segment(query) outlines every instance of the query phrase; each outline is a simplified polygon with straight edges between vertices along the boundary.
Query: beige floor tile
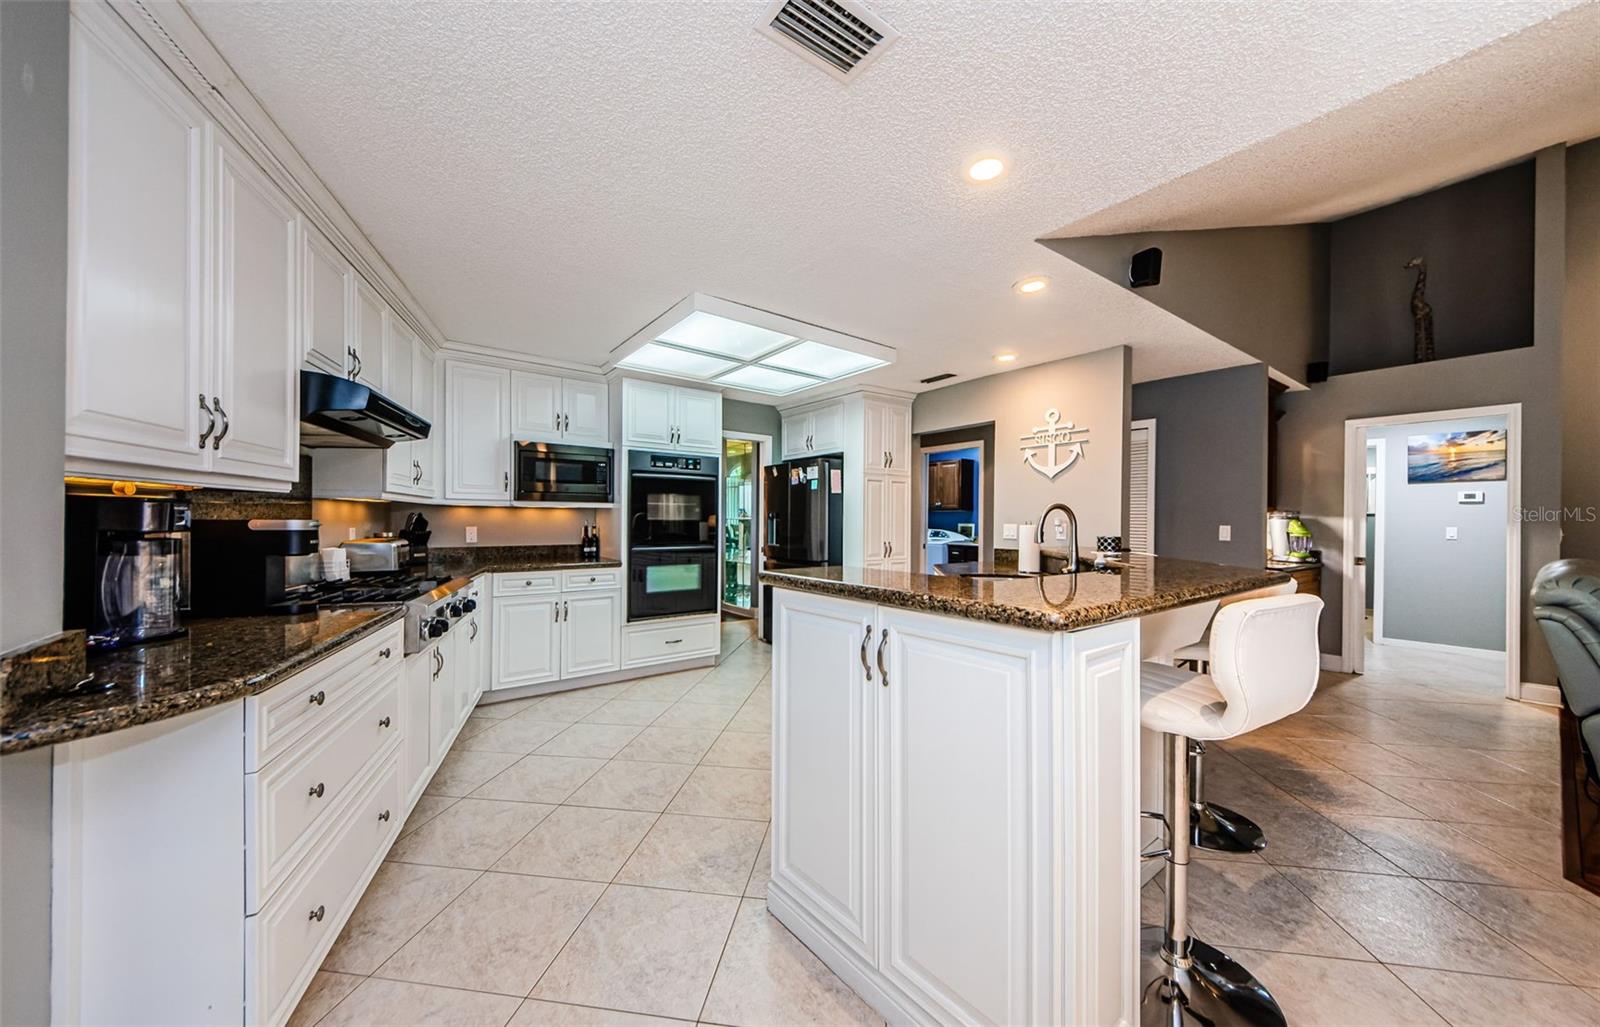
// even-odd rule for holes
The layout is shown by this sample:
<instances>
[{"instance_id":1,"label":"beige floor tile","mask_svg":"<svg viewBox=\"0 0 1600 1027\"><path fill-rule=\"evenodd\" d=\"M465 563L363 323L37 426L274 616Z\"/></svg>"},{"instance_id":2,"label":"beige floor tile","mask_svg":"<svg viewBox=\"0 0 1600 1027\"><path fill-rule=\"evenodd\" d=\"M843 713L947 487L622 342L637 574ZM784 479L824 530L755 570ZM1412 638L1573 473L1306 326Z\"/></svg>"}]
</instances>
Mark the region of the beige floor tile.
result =
<instances>
[{"instance_id":1,"label":"beige floor tile","mask_svg":"<svg viewBox=\"0 0 1600 1027\"><path fill-rule=\"evenodd\" d=\"M507 1027L680 1027L689 1022L604 1009L529 999L525 1000Z\"/></svg>"},{"instance_id":2,"label":"beige floor tile","mask_svg":"<svg viewBox=\"0 0 1600 1027\"><path fill-rule=\"evenodd\" d=\"M543 701L544 696L532 696L518 699L493 702L486 696L473 711L473 716L480 716L496 719L505 719L522 712Z\"/></svg>"},{"instance_id":3,"label":"beige floor tile","mask_svg":"<svg viewBox=\"0 0 1600 1027\"><path fill-rule=\"evenodd\" d=\"M533 755L523 757L498 775L485 783L474 792L474 797L533 802L560 803L605 765L605 760L580 757Z\"/></svg>"},{"instance_id":4,"label":"beige floor tile","mask_svg":"<svg viewBox=\"0 0 1600 1027\"><path fill-rule=\"evenodd\" d=\"M702 703L693 703L686 700L674 704L655 721L653 726L718 731L722 730L738 711L738 705L714 705Z\"/></svg>"},{"instance_id":5,"label":"beige floor tile","mask_svg":"<svg viewBox=\"0 0 1600 1027\"><path fill-rule=\"evenodd\" d=\"M340 1002L360 985L365 978L359 976L319 970L287 1022L287 1027L312 1027Z\"/></svg>"},{"instance_id":6,"label":"beige floor tile","mask_svg":"<svg viewBox=\"0 0 1600 1027\"><path fill-rule=\"evenodd\" d=\"M1500 824L1490 830L1471 824L1449 824L1450 829L1467 836L1506 859L1525 867L1554 886L1563 882L1563 847L1561 831L1556 827L1530 821L1522 824Z\"/></svg>"},{"instance_id":7,"label":"beige floor tile","mask_svg":"<svg viewBox=\"0 0 1600 1027\"><path fill-rule=\"evenodd\" d=\"M1417 764L1389 748L1370 742L1356 742L1321 739L1302 739L1298 742L1310 754L1341 770L1363 779L1370 775L1392 775L1417 774L1420 768Z\"/></svg>"},{"instance_id":8,"label":"beige floor tile","mask_svg":"<svg viewBox=\"0 0 1600 1027\"><path fill-rule=\"evenodd\" d=\"M516 762L519 757L514 753L479 751L456 748L446 755L425 790L425 794L437 796L463 797Z\"/></svg>"},{"instance_id":9,"label":"beige floor tile","mask_svg":"<svg viewBox=\"0 0 1600 1027\"><path fill-rule=\"evenodd\" d=\"M658 818L656 813L562 805L494 865L494 870L593 881L610 882Z\"/></svg>"},{"instance_id":10,"label":"beige floor tile","mask_svg":"<svg viewBox=\"0 0 1600 1027\"><path fill-rule=\"evenodd\" d=\"M372 978L362 983L321 1021L320 1027L397 1027L504 1027L520 1004L518 998L450 988L434 987L406 982Z\"/></svg>"},{"instance_id":11,"label":"beige floor tile","mask_svg":"<svg viewBox=\"0 0 1600 1027\"><path fill-rule=\"evenodd\" d=\"M1499 750L1492 750L1481 753L1482 756L1505 764L1528 776L1511 780L1513 784L1531 779L1536 782L1559 783L1560 775L1559 758L1551 758L1548 754Z\"/></svg>"},{"instance_id":12,"label":"beige floor tile","mask_svg":"<svg viewBox=\"0 0 1600 1027\"><path fill-rule=\"evenodd\" d=\"M581 722L590 723L624 724L638 726L647 726L671 706L671 702L660 700L639 700L624 698L618 698L609 701L593 712L585 716Z\"/></svg>"},{"instance_id":13,"label":"beige floor tile","mask_svg":"<svg viewBox=\"0 0 1600 1027\"><path fill-rule=\"evenodd\" d=\"M1341 816L1335 818L1337 823L1412 877L1502 884L1526 887L1542 887L1542 880L1526 868L1501 856L1479 843L1469 834L1439 822L1404 818Z\"/></svg>"},{"instance_id":14,"label":"beige floor tile","mask_svg":"<svg viewBox=\"0 0 1600 1027\"><path fill-rule=\"evenodd\" d=\"M750 768L767 770L771 768L771 738L770 734L724 731L703 758L702 762L709 765Z\"/></svg>"},{"instance_id":15,"label":"beige floor tile","mask_svg":"<svg viewBox=\"0 0 1600 1027\"><path fill-rule=\"evenodd\" d=\"M472 737L498 722L499 718L487 717L475 711L463 725L458 737L458 741L468 739Z\"/></svg>"},{"instance_id":16,"label":"beige floor tile","mask_svg":"<svg viewBox=\"0 0 1600 1027\"><path fill-rule=\"evenodd\" d=\"M322 964L324 969L352 974L370 975L480 876L480 871L386 861L381 866Z\"/></svg>"},{"instance_id":17,"label":"beige floor tile","mask_svg":"<svg viewBox=\"0 0 1600 1027\"><path fill-rule=\"evenodd\" d=\"M772 853L771 848L772 841L770 824L769 825L753 866L749 880L744 890L744 896L765 899L767 892L767 885L770 879Z\"/></svg>"},{"instance_id":18,"label":"beige floor tile","mask_svg":"<svg viewBox=\"0 0 1600 1027\"><path fill-rule=\"evenodd\" d=\"M780 923L768 914L764 900L746 899L741 904L701 1017L708 1022L746 1027L787 1024L882 1024L881 1018Z\"/></svg>"},{"instance_id":19,"label":"beige floor tile","mask_svg":"<svg viewBox=\"0 0 1600 1027\"><path fill-rule=\"evenodd\" d=\"M483 875L377 971L379 977L525 997L606 887L597 883L491 872Z\"/></svg>"},{"instance_id":20,"label":"beige floor tile","mask_svg":"<svg viewBox=\"0 0 1600 1027\"><path fill-rule=\"evenodd\" d=\"M703 1004L739 902L736 898L611 884L529 997L686 1019L696 1018Z\"/></svg>"},{"instance_id":21,"label":"beige floor tile","mask_svg":"<svg viewBox=\"0 0 1600 1027\"><path fill-rule=\"evenodd\" d=\"M473 736L457 743L456 749L508 752L525 755L566 729L566 723L533 719L525 714L520 714L501 721Z\"/></svg>"},{"instance_id":22,"label":"beige floor tile","mask_svg":"<svg viewBox=\"0 0 1600 1027\"><path fill-rule=\"evenodd\" d=\"M585 723L574 723L535 750L540 754L608 759L614 756L639 733L639 727L628 725Z\"/></svg>"},{"instance_id":23,"label":"beige floor tile","mask_svg":"<svg viewBox=\"0 0 1600 1027\"><path fill-rule=\"evenodd\" d=\"M1370 783L1331 766L1320 769L1302 768L1279 768L1267 774L1272 783L1312 808L1322 812L1335 811L1357 815L1422 817L1421 813L1394 795Z\"/></svg>"},{"instance_id":24,"label":"beige floor tile","mask_svg":"<svg viewBox=\"0 0 1600 1027\"><path fill-rule=\"evenodd\" d=\"M668 812L764 821L771 818L771 775L769 771L711 766L700 766L695 768L668 808Z\"/></svg>"},{"instance_id":25,"label":"beige floor tile","mask_svg":"<svg viewBox=\"0 0 1600 1027\"><path fill-rule=\"evenodd\" d=\"M634 684L620 697L631 700L642 700L675 702L682 698L689 690L709 673L709 668L678 672L644 679Z\"/></svg>"},{"instance_id":26,"label":"beige floor tile","mask_svg":"<svg viewBox=\"0 0 1600 1027\"><path fill-rule=\"evenodd\" d=\"M511 802L469 798L462 800L410 835L396 842L388 858L396 861L481 870L486 870L552 811L554 806L528 802Z\"/></svg>"},{"instance_id":27,"label":"beige floor tile","mask_svg":"<svg viewBox=\"0 0 1600 1027\"><path fill-rule=\"evenodd\" d=\"M1279 869L1263 864L1207 861L1190 863L1190 914L1196 936L1225 951L1242 946L1305 954L1369 960L1373 957L1289 881Z\"/></svg>"},{"instance_id":28,"label":"beige floor tile","mask_svg":"<svg viewBox=\"0 0 1600 1027\"><path fill-rule=\"evenodd\" d=\"M423 825L459 801L457 797L424 795L419 797L415 806L403 825L398 837L404 837Z\"/></svg>"},{"instance_id":29,"label":"beige floor tile","mask_svg":"<svg viewBox=\"0 0 1600 1027\"><path fill-rule=\"evenodd\" d=\"M1526 1027L1590 1027L1600 1023L1600 1002L1580 989L1564 985L1397 966L1393 972L1455 1027L1503 1027L1514 1024Z\"/></svg>"},{"instance_id":30,"label":"beige floor tile","mask_svg":"<svg viewBox=\"0 0 1600 1027\"><path fill-rule=\"evenodd\" d=\"M1530 777L1525 771L1490 754L1454 746L1423 745L1419 746L1391 744L1383 747L1396 753L1412 763L1415 769L1401 773L1415 777L1473 782L1492 781L1519 783L1530 781ZM1555 768L1551 767L1552 781Z\"/></svg>"},{"instance_id":31,"label":"beige floor tile","mask_svg":"<svg viewBox=\"0 0 1600 1027\"><path fill-rule=\"evenodd\" d=\"M1498 825L1538 824L1538 820L1523 813L1474 787L1463 787L1463 783L1440 780L1374 776L1370 783L1401 800L1417 813L1386 814L1370 810L1345 809L1341 811L1349 814L1400 815L1421 816L1427 819L1451 822Z\"/></svg>"},{"instance_id":32,"label":"beige floor tile","mask_svg":"<svg viewBox=\"0 0 1600 1027\"><path fill-rule=\"evenodd\" d=\"M1395 1027L1415 1025L1442 1025L1447 1024L1388 968L1379 964L1240 948L1228 953L1262 982L1278 1002L1290 1024L1300 1027Z\"/></svg>"},{"instance_id":33,"label":"beige floor tile","mask_svg":"<svg viewBox=\"0 0 1600 1027\"><path fill-rule=\"evenodd\" d=\"M749 697L759 680L760 676L746 671L735 676L720 677L715 673L696 685L684 696L683 701L689 703L739 706Z\"/></svg>"},{"instance_id":34,"label":"beige floor tile","mask_svg":"<svg viewBox=\"0 0 1600 1027\"><path fill-rule=\"evenodd\" d=\"M725 726L725 730L760 733L770 733L772 726L770 704L751 705L748 701Z\"/></svg>"},{"instance_id":35,"label":"beige floor tile","mask_svg":"<svg viewBox=\"0 0 1600 1027\"><path fill-rule=\"evenodd\" d=\"M683 764L665 764L614 760L604 766L566 800L568 804L656 812L662 812L681 788L693 768Z\"/></svg>"},{"instance_id":36,"label":"beige floor tile","mask_svg":"<svg viewBox=\"0 0 1600 1027\"><path fill-rule=\"evenodd\" d=\"M1567 892L1520 889L1454 882L1426 882L1428 886L1531 954L1571 983L1586 987L1600 987L1600 915L1593 904ZM1507 975L1546 980L1541 974L1514 974L1504 968L1504 958L1492 965Z\"/></svg>"},{"instance_id":37,"label":"beige floor tile","mask_svg":"<svg viewBox=\"0 0 1600 1027\"><path fill-rule=\"evenodd\" d=\"M577 692L555 694L547 697L536 707L538 719L568 722L575 722L604 705L608 698L600 696L585 695Z\"/></svg>"},{"instance_id":38,"label":"beige floor tile","mask_svg":"<svg viewBox=\"0 0 1600 1027\"><path fill-rule=\"evenodd\" d=\"M1551 971L1420 882L1408 878L1292 868L1284 871L1294 884L1378 959L1386 963L1470 972L1490 965L1506 975L1537 980L1558 980Z\"/></svg>"},{"instance_id":39,"label":"beige floor tile","mask_svg":"<svg viewBox=\"0 0 1600 1027\"><path fill-rule=\"evenodd\" d=\"M750 877L752 865L766 831L766 825L756 821L670 815L661 816L616 876L617 883L735 895L741 895Z\"/></svg>"},{"instance_id":40,"label":"beige floor tile","mask_svg":"<svg viewBox=\"0 0 1600 1027\"><path fill-rule=\"evenodd\" d=\"M1562 821L1560 785L1557 781L1538 783L1515 784L1502 782L1484 782L1473 785L1475 790L1498 800L1526 815L1558 827Z\"/></svg>"},{"instance_id":41,"label":"beige floor tile","mask_svg":"<svg viewBox=\"0 0 1600 1027\"><path fill-rule=\"evenodd\" d=\"M647 762L696 764L704 757L718 736L717 730L662 726L659 722L644 729L616 755L618 759Z\"/></svg>"},{"instance_id":42,"label":"beige floor tile","mask_svg":"<svg viewBox=\"0 0 1600 1027\"><path fill-rule=\"evenodd\" d=\"M1260 855L1265 862L1276 865L1348 870L1360 872L1398 874L1403 871L1337 824L1316 811L1303 807L1264 806L1245 814L1262 828L1268 843Z\"/></svg>"}]
</instances>

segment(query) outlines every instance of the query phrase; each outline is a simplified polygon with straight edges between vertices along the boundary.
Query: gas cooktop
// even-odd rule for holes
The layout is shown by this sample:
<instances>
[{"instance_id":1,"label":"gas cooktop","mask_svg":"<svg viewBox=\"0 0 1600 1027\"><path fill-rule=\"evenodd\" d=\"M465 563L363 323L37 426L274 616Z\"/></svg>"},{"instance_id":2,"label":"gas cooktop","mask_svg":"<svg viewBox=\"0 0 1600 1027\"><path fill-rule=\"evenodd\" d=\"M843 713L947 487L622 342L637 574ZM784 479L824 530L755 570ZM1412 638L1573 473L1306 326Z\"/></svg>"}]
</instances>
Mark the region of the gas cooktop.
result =
<instances>
[{"instance_id":1,"label":"gas cooktop","mask_svg":"<svg viewBox=\"0 0 1600 1027\"><path fill-rule=\"evenodd\" d=\"M308 586L306 599L322 605L335 606L375 605L407 602L427 594L443 584L443 579L418 577L402 572L385 574L361 575L342 581L324 581Z\"/></svg>"}]
</instances>

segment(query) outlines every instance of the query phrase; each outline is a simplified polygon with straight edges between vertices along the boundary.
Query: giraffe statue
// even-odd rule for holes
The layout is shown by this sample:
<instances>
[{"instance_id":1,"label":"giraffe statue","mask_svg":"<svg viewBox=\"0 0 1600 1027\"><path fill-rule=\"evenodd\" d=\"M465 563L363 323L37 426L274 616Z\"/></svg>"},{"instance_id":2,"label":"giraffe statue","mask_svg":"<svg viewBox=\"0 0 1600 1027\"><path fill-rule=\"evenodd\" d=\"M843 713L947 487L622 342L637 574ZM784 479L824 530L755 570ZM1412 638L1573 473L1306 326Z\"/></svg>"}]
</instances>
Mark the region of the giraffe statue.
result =
<instances>
[{"instance_id":1,"label":"giraffe statue","mask_svg":"<svg viewBox=\"0 0 1600 1027\"><path fill-rule=\"evenodd\" d=\"M1408 261L1403 268L1417 270L1417 277L1410 299L1410 304L1413 322L1414 346L1414 363L1435 360L1432 311L1424 296L1427 273L1424 257L1416 257Z\"/></svg>"}]
</instances>

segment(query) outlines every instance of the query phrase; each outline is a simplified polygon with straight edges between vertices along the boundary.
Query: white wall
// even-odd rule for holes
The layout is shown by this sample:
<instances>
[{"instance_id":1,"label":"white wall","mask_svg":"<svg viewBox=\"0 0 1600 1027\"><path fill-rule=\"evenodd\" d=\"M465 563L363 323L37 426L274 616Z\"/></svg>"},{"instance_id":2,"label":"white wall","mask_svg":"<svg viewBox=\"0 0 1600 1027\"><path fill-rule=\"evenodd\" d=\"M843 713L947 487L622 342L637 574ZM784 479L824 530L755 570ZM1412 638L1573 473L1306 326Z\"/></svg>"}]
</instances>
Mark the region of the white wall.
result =
<instances>
[{"instance_id":1,"label":"white wall","mask_svg":"<svg viewBox=\"0 0 1600 1027\"><path fill-rule=\"evenodd\" d=\"M1089 354L984 377L919 394L912 407L912 432L917 435L989 423L995 424L994 515L988 527L995 548L1015 548L1018 542L1001 538L1002 524L1036 521L1046 506L1057 501L1069 504L1078 516L1080 549L1093 550L1096 534L1125 535L1127 480L1127 433L1131 409L1131 351L1126 347L1114 347ZM1088 429L1082 459L1052 480L1029 467L1023 460L1022 437L1045 423L1046 410L1057 409L1061 420ZM1047 533L1047 546L1054 542L1053 534Z\"/></svg>"}]
</instances>

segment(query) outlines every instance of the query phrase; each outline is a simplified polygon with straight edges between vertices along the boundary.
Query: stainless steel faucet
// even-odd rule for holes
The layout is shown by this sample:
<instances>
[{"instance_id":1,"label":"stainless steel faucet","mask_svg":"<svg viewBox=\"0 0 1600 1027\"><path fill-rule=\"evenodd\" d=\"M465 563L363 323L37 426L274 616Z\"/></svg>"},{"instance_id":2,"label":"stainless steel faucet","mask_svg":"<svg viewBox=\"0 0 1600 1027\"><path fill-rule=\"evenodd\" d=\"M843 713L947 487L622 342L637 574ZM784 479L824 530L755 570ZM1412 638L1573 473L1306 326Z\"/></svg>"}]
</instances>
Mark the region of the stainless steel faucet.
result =
<instances>
[{"instance_id":1,"label":"stainless steel faucet","mask_svg":"<svg viewBox=\"0 0 1600 1027\"><path fill-rule=\"evenodd\" d=\"M1036 531L1036 541L1042 546L1045 541L1046 524L1051 515L1058 511L1065 513L1069 521L1069 557L1066 569L1067 573L1078 573L1080 569L1078 551L1078 523L1074 511L1066 504L1058 502L1050 505L1041 515Z\"/></svg>"}]
</instances>

